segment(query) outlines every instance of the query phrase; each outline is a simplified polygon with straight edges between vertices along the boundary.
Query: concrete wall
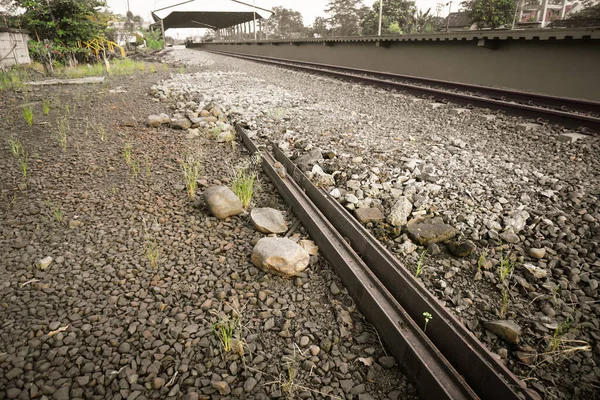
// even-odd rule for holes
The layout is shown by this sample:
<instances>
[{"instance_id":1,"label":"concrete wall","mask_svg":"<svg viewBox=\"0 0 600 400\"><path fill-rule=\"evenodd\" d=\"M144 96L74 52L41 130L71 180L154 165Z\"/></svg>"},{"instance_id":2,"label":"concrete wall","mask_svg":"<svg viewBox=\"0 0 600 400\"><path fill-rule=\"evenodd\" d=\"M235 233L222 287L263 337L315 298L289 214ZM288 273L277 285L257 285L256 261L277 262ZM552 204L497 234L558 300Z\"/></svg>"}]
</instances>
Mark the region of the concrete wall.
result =
<instances>
[{"instance_id":1,"label":"concrete wall","mask_svg":"<svg viewBox=\"0 0 600 400\"><path fill-rule=\"evenodd\" d=\"M600 39L576 40L503 40L492 43L493 49L478 46L478 40L390 42L387 47L379 46L372 42L351 42L321 43L315 42L293 43L255 43L231 44L205 43L196 46L211 50L281 58L388 72L405 75L501 88L559 96L586 99L600 102Z\"/></svg>"},{"instance_id":2,"label":"concrete wall","mask_svg":"<svg viewBox=\"0 0 600 400\"><path fill-rule=\"evenodd\" d=\"M12 29L2 29L0 32L0 67L6 67L18 64L27 64L31 62L27 45L27 43L30 38L26 32Z\"/></svg>"}]
</instances>

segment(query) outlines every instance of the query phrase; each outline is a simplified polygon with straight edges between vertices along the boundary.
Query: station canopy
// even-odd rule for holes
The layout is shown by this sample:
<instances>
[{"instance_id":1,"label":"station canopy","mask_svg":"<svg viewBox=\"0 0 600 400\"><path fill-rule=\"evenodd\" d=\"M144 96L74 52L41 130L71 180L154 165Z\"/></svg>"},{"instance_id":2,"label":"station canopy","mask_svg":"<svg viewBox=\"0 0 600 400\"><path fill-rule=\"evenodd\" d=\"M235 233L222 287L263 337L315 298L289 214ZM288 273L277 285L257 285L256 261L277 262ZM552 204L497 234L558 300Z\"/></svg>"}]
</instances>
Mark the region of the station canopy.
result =
<instances>
[{"instance_id":1,"label":"station canopy","mask_svg":"<svg viewBox=\"0 0 600 400\"><path fill-rule=\"evenodd\" d=\"M272 11L253 6L253 5L234 0L221 0L217 1L211 0L191 0L153 11L152 16L155 22L153 25L160 25L161 19L165 30L172 28L197 28L220 29L231 27L240 24L253 21L255 19L268 19L273 13Z\"/></svg>"}]
</instances>

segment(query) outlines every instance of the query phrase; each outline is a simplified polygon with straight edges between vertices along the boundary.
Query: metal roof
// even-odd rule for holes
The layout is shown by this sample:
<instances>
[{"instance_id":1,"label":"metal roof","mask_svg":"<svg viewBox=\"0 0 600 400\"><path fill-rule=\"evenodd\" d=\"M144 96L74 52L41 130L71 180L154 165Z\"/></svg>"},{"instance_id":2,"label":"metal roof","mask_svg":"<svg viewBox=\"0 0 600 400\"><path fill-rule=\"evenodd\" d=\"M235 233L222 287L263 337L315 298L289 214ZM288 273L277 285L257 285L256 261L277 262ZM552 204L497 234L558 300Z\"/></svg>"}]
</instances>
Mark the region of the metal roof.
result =
<instances>
[{"instance_id":1,"label":"metal roof","mask_svg":"<svg viewBox=\"0 0 600 400\"><path fill-rule=\"evenodd\" d=\"M158 23L162 20L164 25L164 29L175 28L198 28L221 29L252 21L256 16L256 20L269 18L274 12L235 0L214 1L190 0L179 4L153 11L152 16L155 22Z\"/></svg>"}]
</instances>

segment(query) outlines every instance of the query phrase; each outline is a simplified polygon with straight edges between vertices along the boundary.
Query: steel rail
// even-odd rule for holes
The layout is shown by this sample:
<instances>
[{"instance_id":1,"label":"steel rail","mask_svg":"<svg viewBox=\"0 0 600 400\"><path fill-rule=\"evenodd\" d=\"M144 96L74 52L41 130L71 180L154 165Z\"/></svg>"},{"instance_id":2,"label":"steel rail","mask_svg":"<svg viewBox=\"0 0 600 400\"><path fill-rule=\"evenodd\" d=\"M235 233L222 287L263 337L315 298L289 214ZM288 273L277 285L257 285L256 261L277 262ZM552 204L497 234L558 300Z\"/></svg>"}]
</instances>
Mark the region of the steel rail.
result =
<instances>
[{"instance_id":1,"label":"steel rail","mask_svg":"<svg viewBox=\"0 0 600 400\"><path fill-rule=\"evenodd\" d=\"M423 311L429 312L435 317L429 322L426 334L481 398L493 400L516 399L520 392L526 398L532 398L522 383L503 365L498 362L475 336L417 280L413 276L388 250L343 207L336 200L314 185L302 172L274 143L273 152L275 157L286 169L288 173L298 184L338 231L341 235L349 240L352 247L361 257L373 272L408 313L414 321L423 321Z\"/></svg>"},{"instance_id":2,"label":"steel rail","mask_svg":"<svg viewBox=\"0 0 600 400\"><path fill-rule=\"evenodd\" d=\"M262 152L262 168L285 200L291 205L294 213L298 217L326 258L334 268L361 311L376 328L382 340L397 361L401 369L417 388L419 395L424 399L436 400L441 399L455 400L479 398L433 344L363 261L292 179L281 179L274 167L275 160L266 152ZM259 151L240 125L236 125L236 130L251 154Z\"/></svg>"},{"instance_id":3,"label":"steel rail","mask_svg":"<svg viewBox=\"0 0 600 400\"><path fill-rule=\"evenodd\" d=\"M535 119L546 119L573 129L588 128L595 132L600 132L600 118L579 113L566 111L570 109L582 112L595 112L600 114L600 103L590 101L509 90L444 81L427 79L375 71L357 69L346 67L261 56L253 56L237 53L201 49L211 53L271 64L283 67L298 69L314 73L330 75L339 78L345 78L369 84L403 90L409 92L432 97L438 101L501 110L511 114L523 116ZM426 82L447 88L446 90L416 84L400 82L391 79L401 79ZM476 91L476 94L450 91L449 89L471 92ZM333 69L352 72L341 72ZM387 78L379 78L375 76L382 76Z\"/></svg>"}]
</instances>

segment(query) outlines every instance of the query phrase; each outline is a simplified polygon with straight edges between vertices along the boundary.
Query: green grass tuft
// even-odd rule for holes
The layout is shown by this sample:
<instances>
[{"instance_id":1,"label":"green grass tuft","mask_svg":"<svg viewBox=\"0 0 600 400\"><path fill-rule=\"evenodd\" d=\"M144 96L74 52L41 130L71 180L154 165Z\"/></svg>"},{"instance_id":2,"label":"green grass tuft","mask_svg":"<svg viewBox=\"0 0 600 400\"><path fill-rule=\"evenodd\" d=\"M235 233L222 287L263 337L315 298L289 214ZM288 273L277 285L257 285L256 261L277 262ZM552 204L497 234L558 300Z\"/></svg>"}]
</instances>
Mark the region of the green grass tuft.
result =
<instances>
[{"instance_id":1,"label":"green grass tuft","mask_svg":"<svg viewBox=\"0 0 600 400\"><path fill-rule=\"evenodd\" d=\"M231 187L232 191L236 194L242 203L243 207L247 209L250 203L253 196L257 175L255 172L251 171L247 168L241 168L234 171L234 175L232 180Z\"/></svg>"}]
</instances>

